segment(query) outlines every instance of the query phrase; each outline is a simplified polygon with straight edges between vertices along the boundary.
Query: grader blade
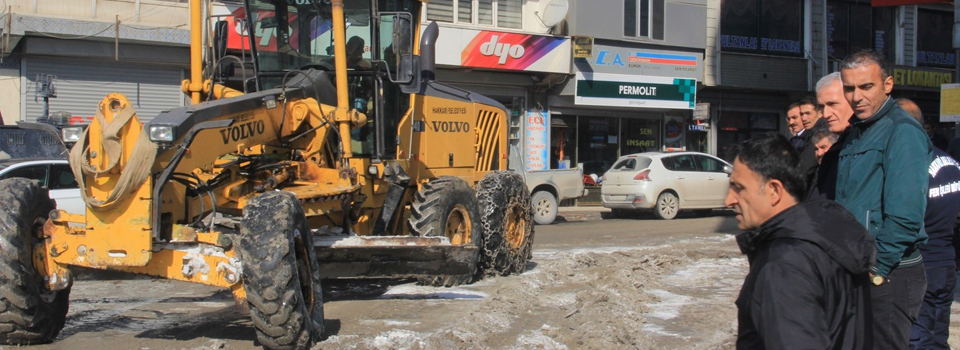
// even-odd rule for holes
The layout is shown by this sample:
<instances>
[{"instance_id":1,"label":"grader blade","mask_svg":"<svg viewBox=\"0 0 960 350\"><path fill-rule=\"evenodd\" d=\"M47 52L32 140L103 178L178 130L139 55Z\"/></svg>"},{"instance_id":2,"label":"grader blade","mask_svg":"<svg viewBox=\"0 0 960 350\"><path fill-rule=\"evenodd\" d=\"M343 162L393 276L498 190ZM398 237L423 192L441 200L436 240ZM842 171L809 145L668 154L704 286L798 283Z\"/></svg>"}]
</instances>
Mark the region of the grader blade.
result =
<instances>
[{"instance_id":1,"label":"grader blade","mask_svg":"<svg viewBox=\"0 0 960 350\"><path fill-rule=\"evenodd\" d=\"M469 275L475 272L478 254L478 247L474 245L453 245L444 237L402 237L394 236L360 237L356 236L326 237L314 237L314 242L323 278L412 278L451 275Z\"/></svg>"}]
</instances>

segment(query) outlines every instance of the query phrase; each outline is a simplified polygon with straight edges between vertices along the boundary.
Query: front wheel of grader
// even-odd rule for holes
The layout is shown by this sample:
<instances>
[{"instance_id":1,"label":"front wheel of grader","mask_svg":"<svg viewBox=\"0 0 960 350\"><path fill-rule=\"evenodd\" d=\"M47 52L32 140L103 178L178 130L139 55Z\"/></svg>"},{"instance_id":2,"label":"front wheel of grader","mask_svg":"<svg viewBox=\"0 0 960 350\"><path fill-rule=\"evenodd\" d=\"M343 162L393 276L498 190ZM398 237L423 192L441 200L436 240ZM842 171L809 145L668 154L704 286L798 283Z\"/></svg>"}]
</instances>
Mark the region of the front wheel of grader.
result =
<instances>
[{"instance_id":1,"label":"front wheel of grader","mask_svg":"<svg viewBox=\"0 0 960 350\"><path fill-rule=\"evenodd\" d=\"M446 236L453 245L479 245L480 239L478 215L478 206L473 190L466 181L456 177L443 176L424 184L421 190L416 193L411 209L411 215L408 223L411 232L416 235L423 236ZM421 278L419 282L426 285L450 287L470 283L474 277L474 271L469 274L427 278ZM477 266L477 255L473 254L471 261L471 266Z\"/></svg>"},{"instance_id":2,"label":"front wheel of grader","mask_svg":"<svg viewBox=\"0 0 960 350\"><path fill-rule=\"evenodd\" d=\"M487 174L477 185L477 195L482 213L480 220L483 232L478 274L497 276L523 273L531 257L531 248L534 237L533 212L531 206L531 198L523 179L519 174L509 171L495 171Z\"/></svg>"},{"instance_id":3,"label":"front wheel of grader","mask_svg":"<svg viewBox=\"0 0 960 350\"><path fill-rule=\"evenodd\" d=\"M26 345L52 342L64 327L69 305L70 287L57 291L48 291L41 275L35 266L33 256L35 249L41 249L40 241L42 226L54 205L46 189L41 188L37 182L21 178L13 178L0 181L0 285L0 343L12 345Z\"/></svg>"},{"instance_id":4,"label":"front wheel of grader","mask_svg":"<svg viewBox=\"0 0 960 350\"><path fill-rule=\"evenodd\" d=\"M244 208L239 249L243 270L243 281L252 320L257 332L258 340L266 349L308 349L322 337L324 323L322 290L320 278L320 270L311 235L302 207L293 193L284 191L273 191L257 196Z\"/></svg>"}]
</instances>

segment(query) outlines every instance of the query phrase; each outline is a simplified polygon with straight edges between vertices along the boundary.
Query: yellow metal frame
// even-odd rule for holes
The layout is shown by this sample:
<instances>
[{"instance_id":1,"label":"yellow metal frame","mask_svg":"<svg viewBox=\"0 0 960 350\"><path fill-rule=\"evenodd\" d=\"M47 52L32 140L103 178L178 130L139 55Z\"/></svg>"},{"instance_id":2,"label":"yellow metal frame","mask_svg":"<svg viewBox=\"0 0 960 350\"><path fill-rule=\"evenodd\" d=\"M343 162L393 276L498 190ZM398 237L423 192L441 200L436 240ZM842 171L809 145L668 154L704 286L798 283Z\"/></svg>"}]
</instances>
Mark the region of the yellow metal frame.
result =
<instances>
[{"instance_id":1,"label":"yellow metal frame","mask_svg":"<svg viewBox=\"0 0 960 350\"><path fill-rule=\"evenodd\" d=\"M86 215L73 215L57 210L45 225L34 263L47 279L50 290L66 289L69 279L68 265L122 271L229 288L240 301L244 296L233 232L198 232L187 226L173 224L172 233L153 232L151 206L159 206L171 222L186 222L205 214L199 208L215 201L219 211L238 214L252 197L281 183L299 199L312 227L341 226L350 218L354 231L362 235L372 234L389 186L383 177L384 165L367 158L353 157L350 129L362 127L367 117L351 108L348 99L343 0L333 0L333 7L337 106L323 105L312 99L292 101L279 100L275 108L265 107L215 118L219 120L233 120L233 126L256 130L240 140L227 138L222 129L201 130L175 170L207 181L227 172L232 175L214 190L214 196L187 198L185 184L166 183L160 198L153 198L154 180L150 178L108 210L88 209ZM399 123L398 162L413 180L409 186L414 190L422 183L441 176L458 176L473 184L480 181L487 172L506 168L506 116L502 110L466 101L458 101L428 96L412 95L410 109ZM191 76L181 86L195 105L206 96L218 99L240 96L241 92L202 80L202 22L199 0L191 0ZM304 161L290 161L252 181L238 176L241 164L215 167L229 163L222 155L265 155L288 152L299 151ZM140 133L145 132L136 119L120 131L124 152L117 167L106 175L84 177L91 195L101 199L113 189ZM178 148L173 147L159 153L151 171L157 173L170 165ZM90 151L104 155L99 135L103 126L95 122L89 127ZM338 165L329 141L335 131L343 148L342 162ZM279 140L305 130L313 133L281 145ZM93 166L103 167L108 163L105 156L87 158ZM122 95L110 95L107 100L129 103ZM410 126L420 122L427 128L416 132ZM104 111L107 122L113 119L111 107ZM400 226L394 234L406 234L405 224ZM405 218L401 207L396 223ZM419 37L420 29L417 25L414 38ZM415 41L415 52L419 52L419 41ZM409 203L409 193L401 203ZM334 122L336 129L324 126Z\"/></svg>"}]
</instances>

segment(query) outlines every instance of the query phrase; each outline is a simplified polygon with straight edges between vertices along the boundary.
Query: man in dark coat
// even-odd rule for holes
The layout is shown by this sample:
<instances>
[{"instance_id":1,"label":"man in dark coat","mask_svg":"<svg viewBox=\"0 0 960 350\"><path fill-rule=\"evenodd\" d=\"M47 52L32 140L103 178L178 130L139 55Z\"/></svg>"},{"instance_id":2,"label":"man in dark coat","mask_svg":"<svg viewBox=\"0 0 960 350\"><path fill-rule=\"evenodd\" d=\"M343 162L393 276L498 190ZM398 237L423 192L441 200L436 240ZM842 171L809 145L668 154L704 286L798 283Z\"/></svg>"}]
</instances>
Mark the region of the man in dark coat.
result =
<instances>
[{"instance_id":1,"label":"man in dark coat","mask_svg":"<svg viewBox=\"0 0 960 350\"><path fill-rule=\"evenodd\" d=\"M811 185L819 164L818 158L815 154L816 150L811 139L817 131L827 129L828 127L826 119L822 118L822 112L818 105L816 98L812 97L806 97L799 101L801 118L804 127L804 131L800 136L804 141L804 147L799 151L800 161L800 169L806 180L807 188Z\"/></svg>"},{"instance_id":2,"label":"man in dark coat","mask_svg":"<svg viewBox=\"0 0 960 350\"><path fill-rule=\"evenodd\" d=\"M867 231L839 203L823 200L798 201L805 192L803 175L796 170L799 163L798 156L790 143L781 135L766 135L743 142L737 150L725 204L735 210L740 229L746 231L736 237L741 250L748 257L750 268L735 304L739 307L737 349L870 349L869 325L869 271L875 257L875 243Z\"/></svg>"},{"instance_id":3,"label":"man in dark coat","mask_svg":"<svg viewBox=\"0 0 960 350\"><path fill-rule=\"evenodd\" d=\"M955 221L960 210L960 164L940 148L934 147L934 158L928 170L929 181L927 203L924 219L924 228L929 238L927 243L919 247L924 262L927 284L925 293L918 317L913 323L910 338L910 349L939 350L950 350L948 343L951 309L956 283L956 260L955 245L960 244L954 240ZM903 98L895 100L901 108L920 123L925 122L921 110L913 101Z\"/></svg>"}]
</instances>

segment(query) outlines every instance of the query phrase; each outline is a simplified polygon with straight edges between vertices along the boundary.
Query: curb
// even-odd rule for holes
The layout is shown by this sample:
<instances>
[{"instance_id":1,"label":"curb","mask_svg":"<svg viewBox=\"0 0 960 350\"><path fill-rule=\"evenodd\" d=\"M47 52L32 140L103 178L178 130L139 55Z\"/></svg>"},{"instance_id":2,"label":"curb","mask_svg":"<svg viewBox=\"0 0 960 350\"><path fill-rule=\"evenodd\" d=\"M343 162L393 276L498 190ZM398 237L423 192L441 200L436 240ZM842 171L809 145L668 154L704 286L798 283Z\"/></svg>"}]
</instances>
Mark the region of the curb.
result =
<instances>
[{"instance_id":1,"label":"curb","mask_svg":"<svg viewBox=\"0 0 960 350\"><path fill-rule=\"evenodd\" d=\"M559 212L556 221L561 222L576 222L591 221L602 220L604 212L605 214L610 212L609 208L608 210L580 211Z\"/></svg>"}]
</instances>

